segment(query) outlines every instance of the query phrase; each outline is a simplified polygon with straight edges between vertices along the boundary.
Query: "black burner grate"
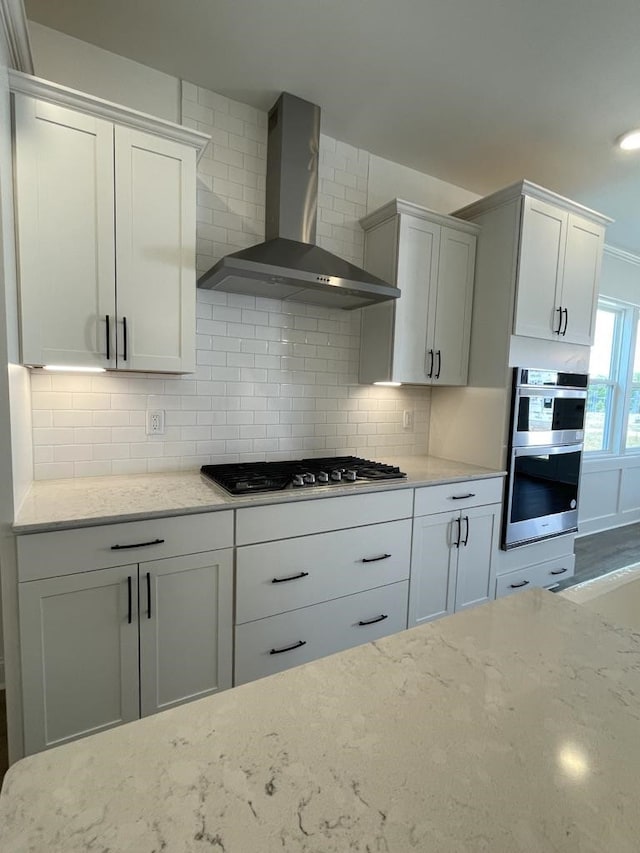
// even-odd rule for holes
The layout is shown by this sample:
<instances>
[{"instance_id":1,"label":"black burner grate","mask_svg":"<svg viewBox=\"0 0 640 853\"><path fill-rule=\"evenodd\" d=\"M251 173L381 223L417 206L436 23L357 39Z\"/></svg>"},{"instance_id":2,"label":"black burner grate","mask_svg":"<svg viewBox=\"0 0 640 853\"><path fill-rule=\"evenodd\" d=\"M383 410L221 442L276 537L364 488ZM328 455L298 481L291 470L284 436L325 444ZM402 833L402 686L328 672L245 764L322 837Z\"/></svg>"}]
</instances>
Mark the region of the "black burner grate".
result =
<instances>
[{"instance_id":1,"label":"black burner grate","mask_svg":"<svg viewBox=\"0 0 640 853\"><path fill-rule=\"evenodd\" d=\"M406 474L397 467L356 457L339 457L315 458L277 462L259 462L202 466L201 472L233 495L282 490L292 485L295 475L313 474L316 479L314 483L306 484L300 488L311 488L324 484L317 480L318 474L339 471L344 475L348 471L356 471L357 480L372 481L405 478ZM326 485L338 485L337 481L331 480ZM338 482L350 482L346 479Z\"/></svg>"}]
</instances>

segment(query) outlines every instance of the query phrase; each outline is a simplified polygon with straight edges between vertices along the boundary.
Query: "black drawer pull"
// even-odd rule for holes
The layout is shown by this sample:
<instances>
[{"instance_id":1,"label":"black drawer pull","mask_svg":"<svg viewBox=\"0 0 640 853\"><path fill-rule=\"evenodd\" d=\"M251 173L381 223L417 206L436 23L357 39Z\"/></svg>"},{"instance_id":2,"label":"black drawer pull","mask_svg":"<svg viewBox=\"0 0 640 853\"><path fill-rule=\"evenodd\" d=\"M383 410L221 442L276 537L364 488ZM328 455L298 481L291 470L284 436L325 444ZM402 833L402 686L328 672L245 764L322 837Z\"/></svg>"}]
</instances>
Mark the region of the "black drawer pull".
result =
<instances>
[{"instance_id":1,"label":"black drawer pull","mask_svg":"<svg viewBox=\"0 0 640 853\"><path fill-rule=\"evenodd\" d=\"M306 641L298 641L298 642L290 646L285 647L280 649L271 649L269 653L272 655L283 653L299 648L306 645Z\"/></svg>"},{"instance_id":2,"label":"black drawer pull","mask_svg":"<svg viewBox=\"0 0 640 853\"><path fill-rule=\"evenodd\" d=\"M146 572L147 588L147 618L150 619L152 614L151 609L151 577L150 572Z\"/></svg>"},{"instance_id":3,"label":"black drawer pull","mask_svg":"<svg viewBox=\"0 0 640 853\"><path fill-rule=\"evenodd\" d=\"M128 545L117 545L111 546L111 550L124 550L152 546L165 543L165 539L156 539L154 540L141 543L137 543Z\"/></svg>"},{"instance_id":4,"label":"black drawer pull","mask_svg":"<svg viewBox=\"0 0 640 853\"><path fill-rule=\"evenodd\" d=\"M529 580L524 580L516 584L509 584L512 589L520 588L525 586L529 584Z\"/></svg>"},{"instance_id":5,"label":"black drawer pull","mask_svg":"<svg viewBox=\"0 0 640 853\"><path fill-rule=\"evenodd\" d=\"M362 620L358 622L358 626L365 626L377 623L386 620L388 617L388 615L381 614L381 615L372 619L368 620Z\"/></svg>"},{"instance_id":6,"label":"black drawer pull","mask_svg":"<svg viewBox=\"0 0 640 853\"><path fill-rule=\"evenodd\" d=\"M562 568L560 569L551 571L550 574L555 576L556 575L560 575L566 572L568 568Z\"/></svg>"},{"instance_id":7,"label":"black drawer pull","mask_svg":"<svg viewBox=\"0 0 640 853\"><path fill-rule=\"evenodd\" d=\"M128 596L128 624L132 624L132 580L131 576L127 576Z\"/></svg>"},{"instance_id":8,"label":"black drawer pull","mask_svg":"<svg viewBox=\"0 0 640 853\"><path fill-rule=\"evenodd\" d=\"M273 578L271 582L274 584L279 583L286 582L307 577L310 573L302 571L300 573L290 576L279 578Z\"/></svg>"},{"instance_id":9,"label":"black drawer pull","mask_svg":"<svg viewBox=\"0 0 640 853\"><path fill-rule=\"evenodd\" d=\"M476 496L475 493L466 493L468 494L450 496L450 499L455 500L459 500L472 498Z\"/></svg>"},{"instance_id":10,"label":"black drawer pull","mask_svg":"<svg viewBox=\"0 0 640 853\"><path fill-rule=\"evenodd\" d=\"M384 560L389 558L393 555L386 553L379 556L371 558L362 558L361 562L366 563L374 562Z\"/></svg>"}]
</instances>

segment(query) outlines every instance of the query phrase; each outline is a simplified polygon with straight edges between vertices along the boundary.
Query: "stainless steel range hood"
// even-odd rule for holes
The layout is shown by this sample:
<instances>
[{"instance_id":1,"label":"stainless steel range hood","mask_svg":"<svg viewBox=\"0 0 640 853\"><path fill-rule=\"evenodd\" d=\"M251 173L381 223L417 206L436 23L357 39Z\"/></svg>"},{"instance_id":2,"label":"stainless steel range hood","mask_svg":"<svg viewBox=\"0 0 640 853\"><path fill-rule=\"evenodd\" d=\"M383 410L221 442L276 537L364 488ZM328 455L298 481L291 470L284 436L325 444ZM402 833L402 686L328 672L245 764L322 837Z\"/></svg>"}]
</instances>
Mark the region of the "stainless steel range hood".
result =
<instances>
[{"instance_id":1,"label":"stainless steel range hood","mask_svg":"<svg viewBox=\"0 0 640 853\"><path fill-rule=\"evenodd\" d=\"M198 287L349 309L353 309L400 297L400 290L354 265L315 245L318 183L318 157L320 126L320 107L284 92L269 112L267 161L265 241L224 257L198 279Z\"/></svg>"}]
</instances>

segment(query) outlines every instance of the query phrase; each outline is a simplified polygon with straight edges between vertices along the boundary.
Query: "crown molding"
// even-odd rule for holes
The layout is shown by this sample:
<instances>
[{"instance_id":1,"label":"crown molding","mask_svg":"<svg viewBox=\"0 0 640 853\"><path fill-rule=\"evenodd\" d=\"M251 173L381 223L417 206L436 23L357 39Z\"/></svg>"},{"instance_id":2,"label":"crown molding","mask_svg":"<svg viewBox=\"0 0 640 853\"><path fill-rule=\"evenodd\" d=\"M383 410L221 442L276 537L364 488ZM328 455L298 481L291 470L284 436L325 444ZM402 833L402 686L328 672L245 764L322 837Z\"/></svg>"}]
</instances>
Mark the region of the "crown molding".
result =
<instances>
[{"instance_id":1,"label":"crown molding","mask_svg":"<svg viewBox=\"0 0 640 853\"><path fill-rule=\"evenodd\" d=\"M10 67L16 70L32 74L34 69L33 60L28 31L27 20L22 0L0 0L0 29L8 48Z\"/></svg>"},{"instance_id":2,"label":"crown molding","mask_svg":"<svg viewBox=\"0 0 640 853\"><path fill-rule=\"evenodd\" d=\"M118 124L151 133L195 148L200 156L211 138L206 134L132 109L56 83L9 69L9 88L12 93L17 93L112 121Z\"/></svg>"},{"instance_id":3,"label":"crown molding","mask_svg":"<svg viewBox=\"0 0 640 853\"><path fill-rule=\"evenodd\" d=\"M606 244L605 243L604 250L605 254L619 260L639 266L640 266L640 256L628 251Z\"/></svg>"},{"instance_id":4,"label":"crown molding","mask_svg":"<svg viewBox=\"0 0 640 853\"><path fill-rule=\"evenodd\" d=\"M526 180L521 180L464 207L453 212L454 216L466 219L472 219L493 209L523 196L532 197L565 210L571 213L575 213L601 225L605 226L613 222L611 218L545 188Z\"/></svg>"},{"instance_id":5,"label":"crown molding","mask_svg":"<svg viewBox=\"0 0 640 853\"><path fill-rule=\"evenodd\" d=\"M399 199L395 199L360 219L360 224L364 230L368 230L397 215L405 214L447 227L453 227L461 231L471 234L478 234L481 230L479 225L459 219L451 215L439 213L414 203Z\"/></svg>"}]
</instances>

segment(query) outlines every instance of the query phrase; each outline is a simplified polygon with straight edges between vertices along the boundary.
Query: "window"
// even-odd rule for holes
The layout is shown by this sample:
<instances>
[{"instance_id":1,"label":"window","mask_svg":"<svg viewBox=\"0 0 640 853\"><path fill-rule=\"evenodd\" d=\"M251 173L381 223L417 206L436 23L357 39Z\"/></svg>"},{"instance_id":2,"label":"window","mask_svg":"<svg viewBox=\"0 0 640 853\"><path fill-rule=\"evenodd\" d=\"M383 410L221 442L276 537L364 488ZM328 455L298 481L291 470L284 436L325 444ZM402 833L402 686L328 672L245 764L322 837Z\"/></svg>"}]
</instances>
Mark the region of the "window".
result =
<instances>
[{"instance_id":1,"label":"window","mask_svg":"<svg viewBox=\"0 0 640 853\"><path fill-rule=\"evenodd\" d=\"M599 303L597 314L594 344L591 350L589 369L590 375L585 421L585 440L584 445L586 451L606 451L611 449L613 434L612 425L617 381L620 332L624 313L619 308Z\"/></svg>"},{"instance_id":2,"label":"window","mask_svg":"<svg viewBox=\"0 0 640 853\"><path fill-rule=\"evenodd\" d=\"M627 410L625 448L631 450L640 450L640 347L639 343L640 331L640 319L635 324L635 352L631 372L629 399Z\"/></svg>"},{"instance_id":3,"label":"window","mask_svg":"<svg viewBox=\"0 0 640 853\"><path fill-rule=\"evenodd\" d=\"M588 395L585 422L585 451L600 453L640 453L640 308L601 298L598 304L595 335L590 357Z\"/></svg>"}]
</instances>

